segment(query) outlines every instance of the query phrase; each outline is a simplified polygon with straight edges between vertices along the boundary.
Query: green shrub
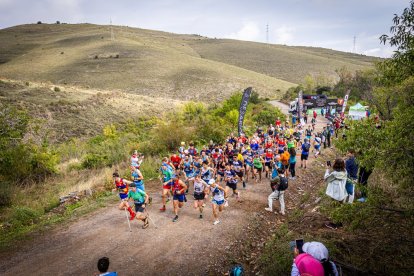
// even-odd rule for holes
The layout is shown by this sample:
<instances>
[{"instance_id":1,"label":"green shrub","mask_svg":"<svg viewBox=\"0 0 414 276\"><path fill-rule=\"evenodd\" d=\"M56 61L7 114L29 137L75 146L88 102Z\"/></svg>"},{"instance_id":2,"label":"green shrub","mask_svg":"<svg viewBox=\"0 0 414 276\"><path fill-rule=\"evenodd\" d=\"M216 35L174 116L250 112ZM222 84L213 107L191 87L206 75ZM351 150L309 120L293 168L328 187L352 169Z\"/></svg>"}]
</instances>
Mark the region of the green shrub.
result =
<instances>
[{"instance_id":1,"label":"green shrub","mask_svg":"<svg viewBox=\"0 0 414 276\"><path fill-rule=\"evenodd\" d=\"M289 242L295 239L292 232L288 230L287 224L283 224L275 233L271 240L267 243L265 247L264 252L261 256L259 264L262 268L263 275L286 275L290 274L293 258L293 253L294 252L290 251Z\"/></svg>"},{"instance_id":2,"label":"green shrub","mask_svg":"<svg viewBox=\"0 0 414 276\"><path fill-rule=\"evenodd\" d=\"M13 207L11 219L11 223L16 227L25 226L32 224L39 216L39 212L36 211L28 207L20 206L15 206L17 207Z\"/></svg>"},{"instance_id":3,"label":"green shrub","mask_svg":"<svg viewBox=\"0 0 414 276\"><path fill-rule=\"evenodd\" d=\"M4 181L0 181L0 207L7 207L11 205L12 201L12 194L14 193L13 188L13 187L11 184L11 183Z\"/></svg>"}]
</instances>

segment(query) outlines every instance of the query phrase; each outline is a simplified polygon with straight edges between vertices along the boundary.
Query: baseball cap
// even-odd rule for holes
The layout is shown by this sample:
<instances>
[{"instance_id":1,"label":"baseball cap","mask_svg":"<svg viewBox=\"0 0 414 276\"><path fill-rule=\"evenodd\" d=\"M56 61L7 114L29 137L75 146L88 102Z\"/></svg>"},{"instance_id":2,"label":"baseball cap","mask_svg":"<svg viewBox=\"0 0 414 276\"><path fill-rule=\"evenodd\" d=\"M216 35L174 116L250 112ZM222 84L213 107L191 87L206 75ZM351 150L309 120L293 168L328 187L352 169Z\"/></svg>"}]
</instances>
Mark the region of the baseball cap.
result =
<instances>
[{"instance_id":1,"label":"baseball cap","mask_svg":"<svg viewBox=\"0 0 414 276\"><path fill-rule=\"evenodd\" d=\"M214 179L210 179L208 182L208 185L214 184L215 182L215 180Z\"/></svg>"},{"instance_id":2,"label":"baseball cap","mask_svg":"<svg viewBox=\"0 0 414 276\"><path fill-rule=\"evenodd\" d=\"M329 257L328 249L321 243L319 242L307 242L303 244L303 251L311 255L316 259L320 261L324 259L328 259Z\"/></svg>"}]
</instances>

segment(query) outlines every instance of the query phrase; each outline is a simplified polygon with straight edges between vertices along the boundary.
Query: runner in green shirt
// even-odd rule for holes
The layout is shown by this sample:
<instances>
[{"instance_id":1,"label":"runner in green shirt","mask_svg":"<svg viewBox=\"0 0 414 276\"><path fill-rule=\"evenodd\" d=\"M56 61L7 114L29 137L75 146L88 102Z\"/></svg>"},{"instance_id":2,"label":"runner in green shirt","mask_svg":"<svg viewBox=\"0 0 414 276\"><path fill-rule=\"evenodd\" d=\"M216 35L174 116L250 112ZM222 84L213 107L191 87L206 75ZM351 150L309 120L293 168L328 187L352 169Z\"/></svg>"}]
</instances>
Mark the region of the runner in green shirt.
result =
<instances>
[{"instance_id":1,"label":"runner in green shirt","mask_svg":"<svg viewBox=\"0 0 414 276\"><path fill-rule=\"evenodd\" d=\"M149 225L148 218L148 214L144 214L146 205L148 203L149 197L145 192L140 189L137 189L135 183L133 183L128 186L132 189L128 191L128 200L133 200L135 205L136 214L136 218L143 221L144 222L143 229L147 228Z\"/></svg>"},{"instance_id":2,"label":"runner in green shirt","mask_svg":"<svg viewBox=\"0 0 414 276\"><path fill-rule=\"evenodd\" d=\"M257 180L261 181L262 177L262 173L264 161L264 159L256 153L254 158L253 161L253 175L255 179L256 177L256 183L259 181ZM257 174L259 174L259 179L257 178Z\"/></svg>"}]
</instances>

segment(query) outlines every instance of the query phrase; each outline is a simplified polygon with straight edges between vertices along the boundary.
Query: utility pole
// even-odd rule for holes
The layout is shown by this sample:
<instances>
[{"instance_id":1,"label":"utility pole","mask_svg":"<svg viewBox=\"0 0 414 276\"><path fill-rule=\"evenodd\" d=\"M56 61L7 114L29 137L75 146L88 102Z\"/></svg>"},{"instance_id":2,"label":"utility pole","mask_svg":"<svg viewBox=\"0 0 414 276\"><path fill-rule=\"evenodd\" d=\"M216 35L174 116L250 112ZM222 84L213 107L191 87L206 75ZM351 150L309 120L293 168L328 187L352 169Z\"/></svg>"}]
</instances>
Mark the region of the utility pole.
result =
<instances>
[{"instance_id":1,"label":"utility pole","mask_svg":"<svg viewBox=\"0 0 414 276\"><path fill-rule=\"evenodd\" d=\"M112 25L112 21L110 17L110 25L111 39L113 41L115 39Z\"/></svg>"},{"instance_id":2,"label":"utility pole","mask_svg":"<svg viewBox=\"0 0 414 276\"><path fill-rule=\"evenodd\" d=\"M356 37L354 34L353 41L353 52L355 55L356 51Z\"/></svg>"},{"instance_id":3,"label":"utility pole","mask_svg":"<svg viewBox=\"0 0 414 276\"><path fill-rule=\"evenodd\" d=\"M269 44L269 24L267 24L266 27L266 43Z\"/></svg>"}]
</instances>

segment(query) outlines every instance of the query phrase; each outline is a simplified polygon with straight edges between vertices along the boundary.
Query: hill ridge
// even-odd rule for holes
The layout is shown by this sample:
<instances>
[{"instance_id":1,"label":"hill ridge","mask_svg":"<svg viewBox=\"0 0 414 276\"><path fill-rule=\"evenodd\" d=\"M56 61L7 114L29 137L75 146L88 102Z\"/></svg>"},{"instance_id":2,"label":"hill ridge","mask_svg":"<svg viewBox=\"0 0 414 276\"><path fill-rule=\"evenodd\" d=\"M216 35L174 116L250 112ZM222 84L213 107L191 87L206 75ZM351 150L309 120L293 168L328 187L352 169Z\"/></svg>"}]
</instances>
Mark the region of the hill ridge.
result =
<instances>
[{"instance_id":1,"label":"hill ridge","mask_svg":"<svg viewBox=\"0 0 414 276\"><path fill-rule=\"evenodd\" d=\"M113 26L116 40L111 40L109 25L81 24L26 24L0 30L0 77L25 81L46 81L108 90L117 89L130 93L173 98L183 100L220 101L235 92L252 85L262 97L280 98L287 89L301 82L306 75L313 73L335 75L335 69L349 64L351 71L371 67L370 58L359 58L346 54L336 54L330 50L296 48L292 46L270 45L254 42L248 42L225 39L214 39L196 35L175 34L167 32L120 26Z\"/></svg>"}]
</instances>

